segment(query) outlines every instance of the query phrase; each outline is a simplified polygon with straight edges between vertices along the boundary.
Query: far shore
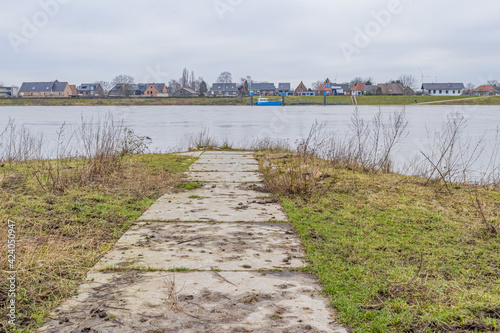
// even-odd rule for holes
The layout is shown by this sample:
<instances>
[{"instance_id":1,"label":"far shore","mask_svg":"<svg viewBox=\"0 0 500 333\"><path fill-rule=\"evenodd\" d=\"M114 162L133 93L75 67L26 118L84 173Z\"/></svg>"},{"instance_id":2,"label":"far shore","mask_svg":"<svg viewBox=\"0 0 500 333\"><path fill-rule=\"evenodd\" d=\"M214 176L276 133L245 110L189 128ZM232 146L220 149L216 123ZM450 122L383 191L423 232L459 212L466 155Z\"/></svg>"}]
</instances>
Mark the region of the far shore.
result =
<instances>
[{"instance_id":1,"label":"far shore","mask_svg":"<svg viewBox=\"0 0 500 333\"><path fill-rule=\"evenodd\" d=\"M237 97L215 98L210 97L200 98L172 98L167 98L0 98L0 106L105 106L109 105L116 106L130 106L179 105L222 105L235 106L250 105L250 97ZM358 105L444 105L500 105L500 96L387 96L357 96L356 99ZM324 101L324 96L287 96L285 99L285 105L323 105ZM326 104L331 105L352 105L353 102L351 96L326 96ZM282 97L276 96L270 96L270 100L278 100Z\"/></svg>"}]
</instances>

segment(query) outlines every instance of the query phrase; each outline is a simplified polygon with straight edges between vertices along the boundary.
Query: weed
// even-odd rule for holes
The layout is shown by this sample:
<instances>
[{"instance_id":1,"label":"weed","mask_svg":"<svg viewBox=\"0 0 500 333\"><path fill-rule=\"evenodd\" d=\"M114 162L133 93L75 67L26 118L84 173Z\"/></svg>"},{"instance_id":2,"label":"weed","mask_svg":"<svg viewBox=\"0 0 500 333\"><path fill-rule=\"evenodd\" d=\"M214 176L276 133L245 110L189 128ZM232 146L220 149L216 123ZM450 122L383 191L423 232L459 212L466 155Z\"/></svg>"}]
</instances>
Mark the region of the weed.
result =
<instances>
[{"instance_id":1,"label":"weed","mask_svg":"<svg viewBox=\"0 0 500 333\"><path fill-rule=\"evenodd\" d=\"M177 188L182 189L191 190L202 187L203 185L203 184L196 182L191 182L187 183L183 183L176 185Z\"/></svg>"}]
</instances>

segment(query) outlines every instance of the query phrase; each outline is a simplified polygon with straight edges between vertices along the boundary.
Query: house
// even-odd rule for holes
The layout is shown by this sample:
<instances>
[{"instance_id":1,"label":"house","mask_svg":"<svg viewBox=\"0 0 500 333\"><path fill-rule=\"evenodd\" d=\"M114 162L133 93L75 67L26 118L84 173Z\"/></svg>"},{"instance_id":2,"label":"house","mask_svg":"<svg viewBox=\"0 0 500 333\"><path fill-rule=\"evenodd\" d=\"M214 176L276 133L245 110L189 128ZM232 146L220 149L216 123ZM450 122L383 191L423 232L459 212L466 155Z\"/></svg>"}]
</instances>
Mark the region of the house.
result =
<instances>
[{"instance_id":1,"label":"house","mask_svg":"<svg viewBox=\"0 0 500 333\"><path fill-rule=\"evenodd\" d=\"M24 82L19 90L19 96L22 97L69 97L71 94L71 89L68 82L60 82L56 80L52 82Z\"/></svg>"},{"instance_id":2,"label":"house","mask_svg":"<svg viewBox=\"0 0 500 333\"><path fill-rule=\"evenodd\" d=\"M357 95L363 95L368 91L366 83L357 83L351 90L351 94L356 96Z\"/></svg>"},{"instance_id":3,"label":"house","mask_svg":"<svg viewBox=\"0 0 500 333\"><path fill-rule=\"evenodd\" d=\"M235 83L213 83L209 93L210 96L217 97L222 96L227 97L231 97L238 96L238 91L237 84Z\"/></svg>"},{"instance_id":4,"label":"house","mask_svg":"<svg viewBox=\"0 0 500 333\"><path fill-rule=\"evenodd\" d=\"M70 92L70 97L77 97L78 95L78 91L76 85L69 85L71 93Z\"/></svg>"},{"instance_id":5,"label":"house","mask_svg":"<svg viewBox=\"0 0 500 333\"><path fill-rule=\"evenodd\" d=\"M302 81L301 82L297 87L294 92L296 96L298 96L302 95L302 92L307 92L308 90L307 88Z\"/></svg>"},{"instance_id":6,"label":"house","mask_svg":"<svg viewBox=\"0 0 500 333\"><path fill-rule=\"evenodd\" d=\"M10 87L6 87L0 86L0 98L15 97L19 96L18 95L19 88L15 86Z\"/></svg>"},{"instance_id":7,"label":"house","mask_svg":"<svg viewBox=\"0 0 500 333\"><path fill-rule=\"evenodd\" d=\"M457 96L461 95L465 87L463 83L423 83L421 88L424 94L435 96Z\"/></svg>"},{"instance_id":8,"label":"house","mask_svg":"<svg viewBox=\"0 0 500 333\"><path fill-rule=\"evenodd\" d=\"M168 91L165 83L150 83L128 84L122 84L117 84L109 91L108 96L113 97L142 97L140 96L149 97L168 97Z\"/></svg>"},{"instance_id":9,"label":"house","mask_svg":"<svg viewBox=\"0 0 500 333\"><path fill-rule=\"evenodd\" d=\"M136 89L138 85L132 84L128 84L118 83L108 92L108 96L111 97L127 97L135 94Z\"/></svg>"},{"instance_id":10,"label":"house","mask_svg":"<svg viewBox=\"0 0 500 333\"><path fill-rule=\"evenodd\" d=\"M291 84L289 83L280 83L279 82L278 87L276 90L277 94L281 96L283 94L285 94L285 96L293 96L294 94L294 93L291 89Z\"/></svg>"},{"instance_id":11,"label":"house","mask_svg":"<svg viewBox=\"0 0 500 333\"><path fill-rule=\"evenodd\" d=\"M190 88L183 87L176 90L172 95L174 97L198 97L198 93Z\"/></svg>"},{"instance_id":12,"label":"house","mask_svg":"<svg viewBox=\"0 0 500 333\"><path fill-rule=\"evenodd\" d=\"M84 83L77 87L77 94L80 96L90 96L103 97L104 95L104 91L100 83Z\"/></svg>"},{"instance_id":13,"label":"house","mask_svg":"<svg viewBox=\"0 0 500 333\"><path fill-rule=\"evenodd\" d=\"M315 91L315 95L320 96L324 96L325 92L327 96L328 95L332 95L331 83L329 82L325 82L324 84L318 87Z\"/></svg>"},{"instance_id":14,"label":"house","mask_svg":"<svg viewBox=\"0 0 500 333\"><path fill-rule=\"evenodd\" d=\"M142 93L142 95L154 97L168 97L168 93L167 88L165 83L151 83L147 84L139 84L140 88L144 85L145 89Z\"/></svg>"},{"instance_id":15,"label":"house","mask_svg":"<svg viewBox=\"0 0 500 333\"><path fill-rule=\"evenodd\" d=\"M347 83L345 87L343 85L335 83L332 83L331 86L332 95L336 96L339 95L344 95L345 93L345 88L347 88L348 90L348 85Z\"/></svg>"},{"instance_id":16,"label":"house","mask_svg":"<svg viewBox=\"0 0 500 333\"><path fill-rule=\"evenodd\" d=\"M249 86L249 92L255 94L253 95L268 96L274 96L276 92L276 88L274 84L275 83L269 83L265 82L263 83L251 83Z\"/></svg>"},{"instance_id":17,"label":"house","mask_svg":"<svg viewBox=\"0 0 500 333\"><path fill-rule=\"evenodd\" d=\"M497 96L500 95L500 86L494 85L482 85L480 86L474 90L474 94L482 96L497 95Z\"/></svg>"}]
</instances>

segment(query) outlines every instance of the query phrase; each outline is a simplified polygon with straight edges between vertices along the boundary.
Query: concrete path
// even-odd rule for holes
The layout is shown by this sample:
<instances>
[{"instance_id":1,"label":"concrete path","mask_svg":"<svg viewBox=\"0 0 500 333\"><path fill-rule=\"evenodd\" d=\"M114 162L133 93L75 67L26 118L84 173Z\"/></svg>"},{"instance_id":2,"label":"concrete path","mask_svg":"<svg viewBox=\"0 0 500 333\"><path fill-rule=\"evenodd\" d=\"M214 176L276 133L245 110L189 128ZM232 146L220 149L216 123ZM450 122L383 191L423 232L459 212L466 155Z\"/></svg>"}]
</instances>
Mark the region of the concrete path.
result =
<instances>
[{"instance_id":1,"label":"concrete path","mask_svg":"<svg viewBox=\"0 0 500 333\"><path fill-rule=\"evenodd\" d=\"M333 310L328 306L328 300L320 294L320 287L315 277L300 272L300 268L305 266L303 249L291 226L285 223L286 218L278 202L263 192L262 178L252 152L195 152L187 153L200 158L187 173L190 180L204 183L201 187L176 194L168 194L159 199L93 268L76 296L60 306L40 332L271 332L348 332L335 322Z\"/></svg>"}]
</instances>

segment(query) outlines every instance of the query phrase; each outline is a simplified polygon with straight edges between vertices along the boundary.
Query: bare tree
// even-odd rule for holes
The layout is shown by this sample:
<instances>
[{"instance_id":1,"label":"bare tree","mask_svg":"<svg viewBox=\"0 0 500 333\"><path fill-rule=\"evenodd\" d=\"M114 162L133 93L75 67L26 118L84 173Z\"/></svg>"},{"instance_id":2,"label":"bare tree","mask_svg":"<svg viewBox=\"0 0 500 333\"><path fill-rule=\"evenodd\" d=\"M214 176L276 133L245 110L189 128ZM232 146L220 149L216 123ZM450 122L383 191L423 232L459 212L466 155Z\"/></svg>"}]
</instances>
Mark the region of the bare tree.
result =
<instances>
[{"instance_id":1,"label":"bare tree","mask_svg":"<svg viewBox=\"0 0 500 333\"><path fill-rule=\"evenodd\" d=\"M500 83L496 80L488 80L487 83L489 85L497 85Z\"/></svg>"},{"instance_id":2,"label":"bare tree","mask_svg":"<svg viewBox=\"0 0 500 333\"><path fill-rule=\"evenodd\" d=\"M134 83L135 79L132 76L124 74L122 74L115 77L112 82L113 86L120 90L122 94L122 95L127 97L130 96L131 91L131 87Z\"/></svg>"},{"instance_id":3,"label":"bare tree","mask_svg":"<svg viewBox=\"0 0 500 333\"><path fill-rule=\"evenodd\" d=\"M105 96L108 95L108 94L113 87L113 82L105 81L100 81L99 83L101 86L103 90L103 92Z\"/></svg>"},{"instance_id":4,"label":"bare tree","mask_svg":"<svg viewBox=\"0 0 500 333\"><path fill-rule=\"evenodd\" d=\"M172 93L181 88L181 83L178 81L174 79L173 79L168 82L168 90L171 94Z\"/></svg>"},{"instance_id":5,"label":"bare tree","mask_svg":"<svg viewBox=\"0 0 500 333\"><path fill-rule=\"evenodd\" d=\"M466 91L470 94L468 95L472 94L476 87L475 86L473 83L468 83L466 86Z\"/></svg>"},{"instance_id":6,"label":"bare tree","mask_svg":"<svg viewBox=\"0 0 500 333\"><path fill-rule=\"evenodd\" d=\"M189 72L187 68L184 68L183 71L182 75L179 81L182 87L189 87Z\"/></svg>"},{"instance_id":7,"label":"bare tree","mask_svg":"<svg viewBox=\"0 0 500 333\"><path fill-rule=\"evenodd\" d=\"M240 85L244 85L246 81L248 85L249 85L253 83L253 81L251 77L252 76L248 76L240 78Z\"/></svg>"},{"instance_id":8,"label":"bare tree","mask_svg":"<svg viewBox=\"0 0 500 333\"><path fill-rule=\"evenodd\" d=\"M191 74L189 84L190 88L196 91L197 89L197 83L199 86L199 82L198 84L196 78L195 80L195 75L194 71L191 71Z\"/></svg>"},{"instance_id":9,"label":"bare tree","mask_svg":"<svg viewBox=\"0 0 500 333\"><path fill-rule=\"evenodd\" d=\"M317 89L325 83L325 81L323 80L319 80L317 81L316 81L311 84L312 90L316 90Z\"/></svg>"},{"instance_id":10,"label":"bare tree","mask_svg":"<svg viewBox=\"0 0 500 333\"><path fill-rule=\"evenodd\" d=\"M232 74L230 72L226 71L220 74L217 80L217 83L231 83L232 81Z\"/></svg>"},{"instance_id":11,"label":"bare tree","mask_svg":"<svg viewBox=\"0 0 500 333\"><path fill-rule=\"evenodd\" d=\"M417 79L411 74L403 74L399 76L398 80L403 86L403 90L405 95L409 94L416 89L417 89Z\"/></svg>"},{"instance_id":12,"label":"bare tree","mask_svg":"<svg viewBox=\"0 0 500 333\"><path fill-rule=\"evenodd\" d=\"M238 88L238 94L241 96L248 96L249 94L249 83L246 79L245 81L242 77L242 81L239 87Z\"/></svg>"},{"instance_id":13,"label":"bare tree","mask_svg":"<svg viewBox=\"0 0 500 333\"><path fill-rule=\"evenodd\" d=\"M200 78L201 80L199 84L199 86L198 90L200 94L200 95L204 95L208 92L208 88L206 82L202 79L204 78Z\"/></svg>"},{"instance_id":14,"label":"bare tree","mask_svg":"<svg viewBox=\"0 0 500 333\"><path fill-rule=\"evenodd\" d=\"M361 77L356 77L350 81L350 85L351 87L355 86L359 83L363 83L365 82L363 78Z\"/></svg>"},{"instance_id":15,"label":"bare tree","mask_svg":"<svg viewBox=\"0 0 500 333\"><path fill-rule=\"evenodd\" d=\"M375 82L374 78L370 76L371 77L368 77L364 79L364 83L368 84L366 85L371 85L375 84Z\"/></svg>"}]
</instances>

